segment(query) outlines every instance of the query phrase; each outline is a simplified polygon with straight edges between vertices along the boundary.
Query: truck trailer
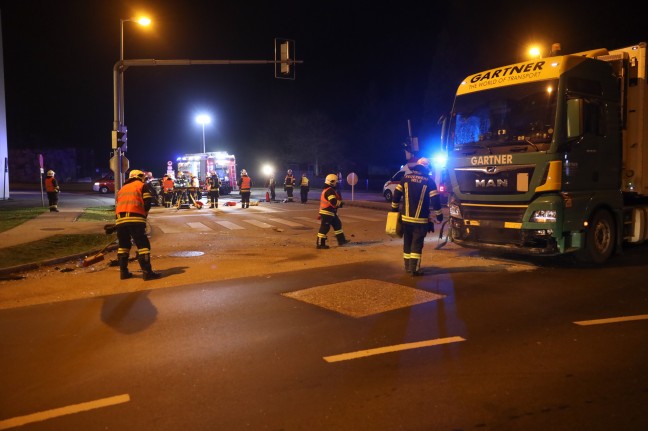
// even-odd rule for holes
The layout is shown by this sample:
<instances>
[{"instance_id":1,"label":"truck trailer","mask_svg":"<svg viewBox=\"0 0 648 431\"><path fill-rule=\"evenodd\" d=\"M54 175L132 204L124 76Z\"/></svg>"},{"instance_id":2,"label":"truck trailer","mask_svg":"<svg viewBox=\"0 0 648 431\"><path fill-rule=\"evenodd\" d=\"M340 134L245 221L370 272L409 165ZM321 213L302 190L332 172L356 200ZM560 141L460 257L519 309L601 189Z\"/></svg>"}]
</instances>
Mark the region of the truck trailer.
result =
<instances>
[{"instance_id":1,"label":"truck trailer","mask_svg":"<svg viewBox=\"0 0 648 431\"><path fill-rule=\"evenodd\" d=\"M614 50L599 49L567 55L555 53L551 56L496 68L470 75L459 85L451 112L443 126L442 141L448 155L447 167L451 185L449 212L450 239L458 245L471 248L524 255L552 256L571 254L582 262L602 264L629 244L643 243L648 236L648 103L646 75L646 42Z\"/></svg>"}]
</instances>

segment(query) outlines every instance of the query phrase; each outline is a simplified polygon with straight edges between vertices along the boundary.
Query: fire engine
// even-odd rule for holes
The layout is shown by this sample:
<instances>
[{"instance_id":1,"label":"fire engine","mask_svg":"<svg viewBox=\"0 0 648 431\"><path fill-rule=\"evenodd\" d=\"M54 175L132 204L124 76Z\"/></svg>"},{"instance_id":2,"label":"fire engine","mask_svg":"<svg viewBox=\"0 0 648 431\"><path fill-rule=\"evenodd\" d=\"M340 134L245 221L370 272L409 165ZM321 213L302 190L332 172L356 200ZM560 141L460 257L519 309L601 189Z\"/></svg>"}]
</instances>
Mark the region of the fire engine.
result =
<instances>
[{"instance_id":1,"label":"fire engine","mask_svg":"<svg viewBox=\"0 0 648 431\"><path fill-rule=\"evenodd\" d=\"M215 152L185 154L176 158L177 172L182 174L186 177L196 176L203 185L206 177L211 171L215 171L221 180L222 184L220 190L220 195L225 195L229 194L237 187L236 172L236 163L235 156L223 151ZM172 169L167 173L177 178Z\"/></svg>"}]
</instances>

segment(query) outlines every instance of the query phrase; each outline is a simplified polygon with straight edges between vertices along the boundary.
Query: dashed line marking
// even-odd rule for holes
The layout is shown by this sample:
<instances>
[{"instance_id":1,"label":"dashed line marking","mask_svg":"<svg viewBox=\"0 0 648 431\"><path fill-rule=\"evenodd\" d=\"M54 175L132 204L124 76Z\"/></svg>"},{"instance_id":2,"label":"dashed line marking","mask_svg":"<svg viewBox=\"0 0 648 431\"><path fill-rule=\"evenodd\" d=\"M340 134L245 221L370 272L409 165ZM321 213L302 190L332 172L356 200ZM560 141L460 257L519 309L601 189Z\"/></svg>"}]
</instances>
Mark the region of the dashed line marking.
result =
<instances>
[{"instance_id":1,"label":"dashed line marking","mask_svg":"<svg viewBox=\"0 0 648 431\"><path fill-rule=\"evenodd\" d=\"M453 337L443 338L403 344L382 347L335 355L323 357L326 362L336 362L361 358L375 355L420 348L464 341L466 340L458 335Z\"/></svg>"},{"instance_id":2,"label":"dashed line marking","mask_svg":"<svg viewBox=\"0 0 648 431\"><path fill-rule=\"evenodd\" d=\"M50 419L62 416L81 412L110 406L128 402L130 401L130 396L126 394L115 396L92 401L63 407L16 417L4 420L0 420L0 430L3 430L31 423L44 421Z\"/></svg>"},{"instance_id":3,"label":"dashed line marking","mask_svg":"<svg viewBox=\"0 0 648 431\"><path fill-rule=\"evenodd\" d=\"M648 320L648 313L643 315L626 316L620 317L610 318L589 320L581 321L577 321L573 323L583 326L603 324L615 323L631 321L644 320Z\"/></svg>"}]
</instances>

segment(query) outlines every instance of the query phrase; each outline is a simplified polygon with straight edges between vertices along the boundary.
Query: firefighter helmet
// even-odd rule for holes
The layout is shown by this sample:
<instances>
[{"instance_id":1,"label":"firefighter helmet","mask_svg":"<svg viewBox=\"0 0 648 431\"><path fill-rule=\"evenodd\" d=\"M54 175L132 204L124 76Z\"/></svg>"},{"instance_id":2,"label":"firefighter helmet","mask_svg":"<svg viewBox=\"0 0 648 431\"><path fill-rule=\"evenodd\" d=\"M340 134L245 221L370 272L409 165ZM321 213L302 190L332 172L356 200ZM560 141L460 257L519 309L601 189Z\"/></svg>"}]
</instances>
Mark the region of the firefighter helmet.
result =
<instances>
[{"instance_id":1,"label":"firefighter helmet","mask_svg":"<svg viewBox=\"0 0 648 431\"><path fill-rule=\"evenodd\" d=\"M417 162L417 164L429 169L430 165L430 163L429 159L425 158L420 158Z\"/></svg>"},{"instance_id":2,"label":"firefighter helmet","mask_svg":"<svg viewBox=\"0 0 648 431\"><path fill-rule=\"evenodd\" d=\"M52 170L48 170L47 173L47 177L53 177L55 174L56 173Z\"/></svg>"},{"instance_id":3,"label":"firefighter helmet","mask_svg":"<svg viewBox=\"0 0 648 431\"><path fill-rule=\"evenodd\" d=\"M287 172L288 175L292 175L293 173L292 169L288 169Z\"/></svg>"},{"instance_id":4,"label":"firefighter helmet","mask_svg":"<svg viewBox=\"0 0 648 431\"><path fill-rule=\"evenodd\" d=\"M335 186L338 180L338 179L337 175L333 174L330 174L326 176L325 180L325 184L332 186Z\"/></svg>"},{"instance_id":5,"label":"firefighter helmet","mask_svg":"<svg viewBox=\"0 0 648 431\"><path fill-rule=\"evenodd\" d=\"M129 179L134 178L136 178L144 182L146 175L143 171L134 169L133 171L132 169L129 175Z\"/></svg>"},{"instance_id":6,"label":"firefighter helmet","mask_svg":"<svg viewBox=\"0 0 648 431\"><path fill-rule=\"evenodd\" d=\"M241 171L241 175L248 175L246 169L242 169Z\"/></svg>"}]
</instances>

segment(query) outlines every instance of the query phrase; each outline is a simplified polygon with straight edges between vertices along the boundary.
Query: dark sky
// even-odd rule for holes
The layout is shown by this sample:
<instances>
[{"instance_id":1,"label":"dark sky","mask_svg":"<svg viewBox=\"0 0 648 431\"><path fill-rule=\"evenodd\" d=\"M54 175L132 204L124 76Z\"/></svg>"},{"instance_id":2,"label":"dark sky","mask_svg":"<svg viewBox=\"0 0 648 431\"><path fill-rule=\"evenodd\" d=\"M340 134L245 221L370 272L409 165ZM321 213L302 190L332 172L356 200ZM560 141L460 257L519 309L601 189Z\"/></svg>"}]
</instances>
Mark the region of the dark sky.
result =
<instances>
[{"instance_id":1,"label":"dark sky","mask_svg":"<svg viewBox=\"0 0 648 431\"><path fill-rule=\"evenodd\" d=\"M253 172L269 157L281 164L289 162L289 156L263 143L263 134L273 120L279 129L290 115L320 113L329 118L345 147L344 157L361 169L370 164L396 167L403 163L401 144L407 136L407 120L411 119L415 134L432 151L438 143L437 118L451 107L453 91L464 76L476 71L522 60L525 47L533 40L548 45L561 41L564 53L601 47L616 48L647 40L646 26L637 13L613 10L614 5L595 6L589 2L456 2L414 1L388 2L362 1L227 1L17 0L0 2L1 6L9 148L77 147L95 149L97 169L108 170L113 113L113 66L119 58L120 20L146 11L154 23L146 30L133 23L124 23L124 59L149 59L273 60L275 37L295 39L298 60L295 81L275 79L273 65L230 65L131 67L125 72L125 111L131 166L161 174L167 162L180 154L202 151L202 129L193 119L198 112L208 112L215 121L205 128L207 150L225 150L237 155L239 166Z\"/></svg>"}]
</instances>

